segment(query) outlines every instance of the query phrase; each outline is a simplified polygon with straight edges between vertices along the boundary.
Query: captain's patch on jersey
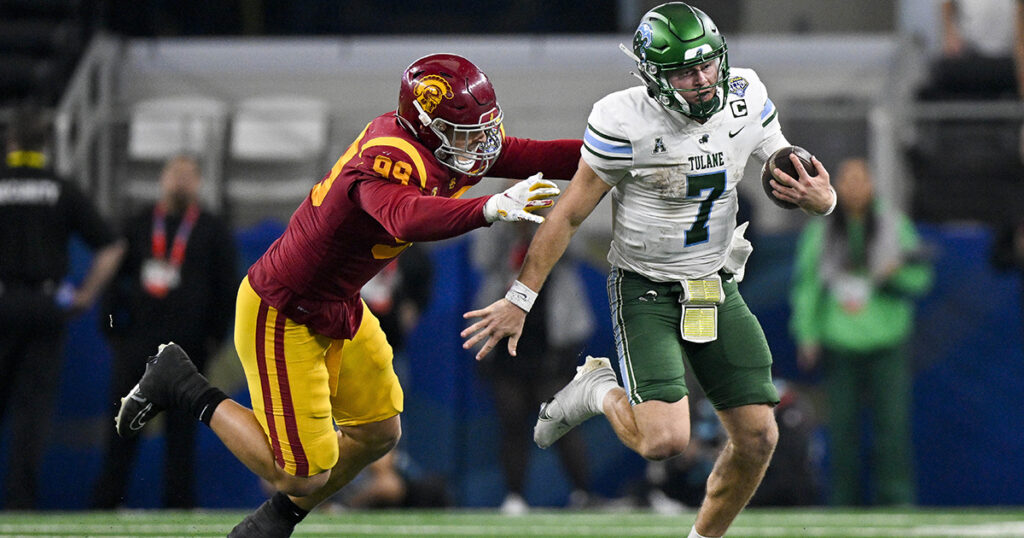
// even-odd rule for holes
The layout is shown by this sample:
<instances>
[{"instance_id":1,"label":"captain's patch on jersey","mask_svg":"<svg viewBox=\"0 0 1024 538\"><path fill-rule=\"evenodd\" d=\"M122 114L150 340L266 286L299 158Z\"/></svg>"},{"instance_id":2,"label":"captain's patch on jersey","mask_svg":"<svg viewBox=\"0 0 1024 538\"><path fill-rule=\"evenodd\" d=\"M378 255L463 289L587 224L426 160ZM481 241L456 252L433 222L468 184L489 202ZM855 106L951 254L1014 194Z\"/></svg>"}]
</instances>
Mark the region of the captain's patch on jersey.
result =
<instances>
[{"instance_id":1,"label":"captain's patch on jersey","mask_svg":"<svg viewBox=\"0 0 1024 538\"><path fill-rule=\"evenodd\" d=\"M740 97L744 97L746 90L749 86L749 82L745 78L738 76L732 76L728 82L729 92Z\"/></svg>"},{"instance_id":2,"label":"captain's patch on jersey","mask_svg":"<svg viewBox=\"0 0 1024 538\"><path fill-rule=\"evenodd\" d=\"M739 118L747 115L748 111L745 99L738 99L740 100L729 101L730 105L733 116ZM730 134L730 139L732 136Z\"/></svg>"}]
</instances>

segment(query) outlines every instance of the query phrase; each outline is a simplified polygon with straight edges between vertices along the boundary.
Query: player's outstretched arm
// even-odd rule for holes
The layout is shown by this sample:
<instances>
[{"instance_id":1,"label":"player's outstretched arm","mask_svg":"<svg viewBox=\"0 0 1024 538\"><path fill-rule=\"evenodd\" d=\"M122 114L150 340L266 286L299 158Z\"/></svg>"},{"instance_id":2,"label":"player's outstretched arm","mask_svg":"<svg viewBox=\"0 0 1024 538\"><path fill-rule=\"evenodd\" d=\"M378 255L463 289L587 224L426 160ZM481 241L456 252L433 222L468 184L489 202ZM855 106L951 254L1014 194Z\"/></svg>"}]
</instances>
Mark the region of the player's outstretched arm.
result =
<instances>
[{"instance_id":1,"label":"player's outstretched arm","mask_svg":"<svg viewBox=\"0 0 1024 538\"><path fill-rule=\"evenodd\" d=\"M811 176L795 154L790 154L790 159L793 163L798 173L798 178L794 178L776 167L773 172L775 178L771 182L777 198L796 204L807 213L815 215L827 215L834 209L837 201L836 193L830 182L830 176L825 166L815 157L810 157L815 167L816 175Z\"/></svg>"},{"instance_id":2,"label":"player's outstretched arm","mask_svg":"<svg viewBox=\"0 0 1024 538\"><path fill-rule=\"evenodd\" d=\"M563 195L537 231L530 245L519 277L506 296L483 309L464 313L464 319L480 318L461 333L464 349L470 349L483 340L484 344L476 356L477 360L483 359L504 337L509 337L508 348L510 355L515 356L517 344L522 331L525 318L533 301L556 262L560 259L574 233L611 187L597 176L595 172L581 158L578 170Z\"/></svg>"}]
</instances>

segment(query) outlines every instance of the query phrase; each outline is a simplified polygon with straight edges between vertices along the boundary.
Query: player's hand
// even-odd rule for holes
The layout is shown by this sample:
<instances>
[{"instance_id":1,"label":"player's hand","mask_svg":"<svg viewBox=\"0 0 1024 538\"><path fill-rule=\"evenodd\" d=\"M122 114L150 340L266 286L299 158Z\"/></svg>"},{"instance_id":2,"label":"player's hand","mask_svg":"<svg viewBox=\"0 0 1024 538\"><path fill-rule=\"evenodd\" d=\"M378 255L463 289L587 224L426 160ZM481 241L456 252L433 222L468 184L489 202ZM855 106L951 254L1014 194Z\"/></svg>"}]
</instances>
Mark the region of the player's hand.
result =
<instances>
[{"instance_id":1,"label":"player's hand","mask_svg":"<svg viewBox=\"0 0 1024 538\"><path fill-rule=\"evenodd\" d=\"M508 351L511 356L516 356L516 349L524 324L527 312L512 303L506 299L502 298L483 309L468 312L463 315L464 319L481 318L459 334L464 340L463 349L470 349L486 337L486 342L476 355L476 360L482 360L499 343L502 338L509 337L508 346Z\"/></svg>"},{"instance_id":2,"label":"player's hand","mask_svg":"<svg viewBox=\"0 0 1024 538\"><path fill-rule=\"evenodd\" d=\"M819 215L827 213L836 200L834 190L830 184L830 177L826 168L817 158L812 156L811 160L815 167L816 175L812 176L806 169L795 154L790 154L790 159L798 173L798 178L794 178L778 168L773 169L774 180L770 183L777 198L796 204L807 213Z\"/></svg>"},{"instance_id":3,"label":"player's hand","mask_svg":"<svg viewBox=\"0 0 1024 538\"><path fill-rule=\"evenodd\" d=\"M504 221L529 221L540 223L544 221L543 217L533 214L537 210L550 207L554 204L554 198L560 194L559 188L550 181L541 179L543 174L539 172L526 179L518 182L501 193L491 196L485 204L483 210L487 222Z\"/></svg>"}]
</instances>

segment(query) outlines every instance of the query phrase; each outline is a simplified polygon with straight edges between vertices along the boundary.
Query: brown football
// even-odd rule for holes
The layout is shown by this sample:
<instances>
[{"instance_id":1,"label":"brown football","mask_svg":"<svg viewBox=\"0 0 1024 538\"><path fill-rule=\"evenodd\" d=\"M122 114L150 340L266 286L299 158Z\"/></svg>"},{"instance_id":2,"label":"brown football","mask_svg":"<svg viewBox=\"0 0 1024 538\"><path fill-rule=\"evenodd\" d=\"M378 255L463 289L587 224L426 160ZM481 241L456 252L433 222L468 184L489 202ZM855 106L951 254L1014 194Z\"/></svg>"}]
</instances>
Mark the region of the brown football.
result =
<instances>
[{"instance_id":1,"label":"brown football","mask_svg":"<svg viewBox=\"0 0 1024 538\"><path fill-rule=\"evenodd\" d=\"M774 194L770 181L775 178L772 173L772 168L778 168L783 172L798 180L799 174L788 156L795 153L805 170L812 176L816 176L817 172L811 160L812 156L807 150L798 146L789 146L778 150L771 155L765 163L762 169L761 176L762 185L767 196L778 206L787 209L793 209L799 206L790 202L777 199Z\"/></svg>"}]
</instances>

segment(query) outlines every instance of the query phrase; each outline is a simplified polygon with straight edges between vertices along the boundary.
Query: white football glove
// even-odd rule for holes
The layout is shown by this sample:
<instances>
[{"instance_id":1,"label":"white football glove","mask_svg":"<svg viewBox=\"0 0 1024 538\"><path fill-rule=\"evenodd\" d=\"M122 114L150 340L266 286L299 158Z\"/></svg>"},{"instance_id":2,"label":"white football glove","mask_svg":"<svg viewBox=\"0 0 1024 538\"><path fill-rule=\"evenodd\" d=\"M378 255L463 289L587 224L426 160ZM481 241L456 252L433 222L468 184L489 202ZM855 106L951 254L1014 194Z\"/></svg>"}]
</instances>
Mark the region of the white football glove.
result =
<instances>
[{"instance_id":1,"label":"white football glove","mask_svg":"<svg viewBox=\"0 0 1024 538\"><path fill-rule=\"evenodd\" d=\"M530 221L542 224L545 218L531 213L540 209L550 207L554 204L554 198L560 194L559 188L550 181L541 179L543 174L539 172L519 182L502 192L491 196L482 209L487 222L504 221Z\"/></svg>"}]
</instances>

